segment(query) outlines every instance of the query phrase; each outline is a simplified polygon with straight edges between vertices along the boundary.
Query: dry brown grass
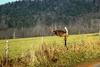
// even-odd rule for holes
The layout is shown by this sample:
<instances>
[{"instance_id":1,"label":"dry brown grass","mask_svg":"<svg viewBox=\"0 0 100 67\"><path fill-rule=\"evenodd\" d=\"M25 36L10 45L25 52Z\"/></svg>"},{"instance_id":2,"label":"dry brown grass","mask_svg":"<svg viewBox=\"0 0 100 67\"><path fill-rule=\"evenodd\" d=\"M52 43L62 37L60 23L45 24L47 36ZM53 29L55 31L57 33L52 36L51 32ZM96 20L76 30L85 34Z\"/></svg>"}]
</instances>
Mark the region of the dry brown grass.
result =
<instances>
[{"instance_id":1,"label":"dry brown grass","mask_svg":"<svg viewBox=\"0 0 100 67\"><path fill-rule=\"evenodd\" d=\"M36 52L36 55L37 59L35 63L36 63L35 66L36 67L40 67L38 66L45 67L43 66L48 67L64 67L68 66L66 67L71 67L78 64L86 62L91 62L89 61L94 60L98 58L99 60L100 58L99 59L100 55L100 44L99 46L98 41L93 42L91 41L87 42L83 42L78 44L74 44L67 46L67 48L63 46L60 46L59 44L59 46L55 44L53 45L49 45L49 46L45 44L43 44L41 48Z\"/></svg>"},{"instance_id":2,"label":"dry brown grass","mask_svg":"<svg viewBox=\"0 0 100 67\"><path fill-rule=\"evenodd\" d=\"M26 53L19 57L13 59L4 57L0 60L0 67L29 67L33 66L33 61L34 63L33 57L35 59L33 52L32 52L28 50Z\"/></svg>"}]
</instances>

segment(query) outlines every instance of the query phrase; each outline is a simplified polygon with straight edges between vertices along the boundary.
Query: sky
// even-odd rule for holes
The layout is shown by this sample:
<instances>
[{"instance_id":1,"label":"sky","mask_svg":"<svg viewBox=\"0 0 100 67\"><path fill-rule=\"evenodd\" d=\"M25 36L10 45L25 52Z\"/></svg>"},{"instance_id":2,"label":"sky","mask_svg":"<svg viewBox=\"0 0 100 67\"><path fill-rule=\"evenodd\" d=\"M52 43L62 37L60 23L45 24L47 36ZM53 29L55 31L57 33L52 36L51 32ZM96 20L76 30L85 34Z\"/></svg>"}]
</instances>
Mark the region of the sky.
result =
<instances>
[{"instance_id":1,"label":"sky","mask_svg":"<svg viewBox=\"0 0 100 67\"><path fill-rule=\"evenodd\" d=\"M15 0L0 0L0 5L3 4L10 2L17 1Z\"/></svg>"}]
</instances>

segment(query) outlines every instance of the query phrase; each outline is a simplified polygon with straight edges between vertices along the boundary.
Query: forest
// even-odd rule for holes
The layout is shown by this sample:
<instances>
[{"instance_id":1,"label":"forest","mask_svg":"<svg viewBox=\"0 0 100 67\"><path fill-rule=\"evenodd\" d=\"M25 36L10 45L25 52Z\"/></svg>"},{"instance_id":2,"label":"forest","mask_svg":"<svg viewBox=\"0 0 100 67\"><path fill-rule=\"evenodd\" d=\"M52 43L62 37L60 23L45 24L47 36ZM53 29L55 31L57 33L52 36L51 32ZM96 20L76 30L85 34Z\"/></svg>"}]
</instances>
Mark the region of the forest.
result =
<instances>
[{"instance_id":1,"label":"forest","mask_svg":"<svg viewBox=\"0 0 100 67\"><path fill-rule=\"evenodd\" d=\"M20 1L11 2L1 5L0 6L0 39L12 38L27 37L38 36L42 36L53 35L51 31L52 30L58 29L62 29L63 30L65 26L69 29L69 33L72 34L90 33L96 33L100 31L100 0L18 0Z\"/></svg>"}]
</instances>

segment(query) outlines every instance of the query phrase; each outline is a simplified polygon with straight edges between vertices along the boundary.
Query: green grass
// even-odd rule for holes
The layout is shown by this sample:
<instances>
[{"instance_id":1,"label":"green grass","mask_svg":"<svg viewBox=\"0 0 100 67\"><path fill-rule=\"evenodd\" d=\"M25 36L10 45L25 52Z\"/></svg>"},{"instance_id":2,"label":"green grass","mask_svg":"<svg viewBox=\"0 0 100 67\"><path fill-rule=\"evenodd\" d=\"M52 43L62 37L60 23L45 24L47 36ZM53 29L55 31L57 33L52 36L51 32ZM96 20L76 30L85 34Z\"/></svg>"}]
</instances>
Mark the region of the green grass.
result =
<instances>
[{"instance_id":1,"label":"green grass","mask_svg":"<svg viewBox=\"0 0 100 67\"><path fill-rule=\"evenodd\" d=\"M12 67L10 66L17 67L47 67L75 67L75 65L80 64L86 62L90 62L95 60L100 59L100 36L96 33L94 34L87 34L75 35L71 35L68 37L67 46L68 49L66 49L65 45L64 47L64 42L63 37L51 36L46 36L42 38L42 37L25 38L15 39L8 39L9 50L9 54L8 52L10 58L5 58L5 45L7 44L6 41L8 40L0 40L0 65L2 65L2 67ZM6 61L7 64L5 64L5 59L9 61Z\"/></svg>"},{"instance_id":2,"label":"green grass","mask_svg":"<svg viewBox=\"0 0 100 67\"><path fill-rule=\"evenodd\" d=\"M8 42L9 46L9 56L12 58L20 56L22 53L27 51L28 49L37 50L38 47L39 49L39 47L42 43L42 37L35 37L31 38L25 38L15 39L11 39L7 40L10 42ZM69 35L68 40L68 45L80 43L84 41L88 41L86 42L91 41L95 41L100 40L100 36L99 36L95 34L83 34L79 35ZM46 36L44 37L43 38L43 42L47 44L51 44L55 43L60 45L64 45L64 42L63 37L51 36ZM5 53L4 50L6 44L6 40L0 40L0 56L1 58L4 54Z\"/></svg>"}]
</instances>

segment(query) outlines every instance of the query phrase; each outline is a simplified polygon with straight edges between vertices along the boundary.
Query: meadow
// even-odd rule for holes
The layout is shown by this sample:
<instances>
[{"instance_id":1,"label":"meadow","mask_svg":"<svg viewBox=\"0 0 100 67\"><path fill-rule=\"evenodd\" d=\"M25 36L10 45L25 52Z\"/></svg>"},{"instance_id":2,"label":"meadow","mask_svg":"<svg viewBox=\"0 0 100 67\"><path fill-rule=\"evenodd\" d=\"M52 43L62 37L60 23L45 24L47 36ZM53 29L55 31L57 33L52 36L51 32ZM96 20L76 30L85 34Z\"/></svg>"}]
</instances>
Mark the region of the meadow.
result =
<instances>
[{"instance_id":1,"label":"meadow","mask_svg":"<svg viewBox=\"0 0 100 67\"><path fill-rule=\"evenodd\" d=\"M100 58L100 37L98 33L94 33L96 34L87 34L73 35L69 35L67 42L67 49L64 45L64 41L63 37L51 36L39 37L27 38L13 39L9 39L8 38L8 43L6 43L7 40L0 40L0 58L1 58L0 60L4 57L5 53L5 45L8 44L9 46L9 50L8 48L9 54L9 58L12 59L21 57L26 54L30 52L34 53L35 54L34 63L34 67L40 67L38 66L45 67L43 66L48 67L64 67L68 66L66 67L76 64L88 61L88 62L93 59L93 60L98 59L100 59L99 56ZM28 65L29 65L29 67L33 67L32 64L30 65L31 61ZM35 59L35 58L37 58L36 62ZM18 66L21 67L25 67L23 66Z\"/></svg>"}]
</instances>

